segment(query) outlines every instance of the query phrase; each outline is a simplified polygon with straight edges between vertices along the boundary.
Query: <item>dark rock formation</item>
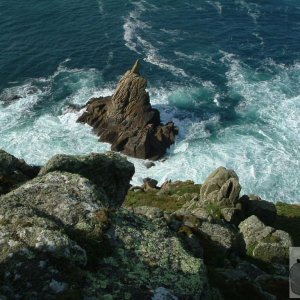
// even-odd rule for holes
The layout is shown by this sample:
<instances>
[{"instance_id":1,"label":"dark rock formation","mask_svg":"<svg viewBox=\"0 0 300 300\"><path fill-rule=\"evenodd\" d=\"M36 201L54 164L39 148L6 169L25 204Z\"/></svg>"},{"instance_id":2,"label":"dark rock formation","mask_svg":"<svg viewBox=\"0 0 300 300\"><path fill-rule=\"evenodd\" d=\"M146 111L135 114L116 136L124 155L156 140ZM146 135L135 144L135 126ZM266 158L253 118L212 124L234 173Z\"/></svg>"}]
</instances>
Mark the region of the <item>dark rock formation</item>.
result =
<instances>
[{"instance_id":1,"label":"dark rock formation","mask_svg":"<svg viewBox=\"0 0 300 300\"><path fill-rule=\"evenodd\" d=\"M276 220L277 214L276 206L272 203L261 199L261 198L257 196L251 195L250 196L244 195L238 200L241 204L246 217L253 215L257 216L264 224L268 225L272 225L274 224Z\"/></svg>"},{"instance_id":2,"label":"dark rock formation","mask_svg":"<svg viewBox=\"0 0 300 300\"><path fill-rule=\"evenodd\" d=\"M19 159L8 153L3 150L0 150L0 195L6 193L19 186L25 182L36 177L40 169L39 167L31 166L27 164L23 159Z\"/></svg>"},{"instance_id":3,"label":"dark rock formation","mask_svg":"<svg viewBox=\"0 0 300 300\"><path fill-rule=\"evenodd\" d=\"M86 111L78 120L78 122L86 123L93 127L95 133L99 136L101 141L111 143L111 149L114 151L119 151L131 156L139 158L155 160L160 158L166 153L166 149L175 142L175 136L178 132L178 130L171 121L165 125L161 124L160 115L159 111L151 107L149 95L146 90L147 80L139 74L140 63L137 61L131 70L127 71L120 81L114 95L110 97L93 98L87 103Z\"/></svg>"}]
</instances>

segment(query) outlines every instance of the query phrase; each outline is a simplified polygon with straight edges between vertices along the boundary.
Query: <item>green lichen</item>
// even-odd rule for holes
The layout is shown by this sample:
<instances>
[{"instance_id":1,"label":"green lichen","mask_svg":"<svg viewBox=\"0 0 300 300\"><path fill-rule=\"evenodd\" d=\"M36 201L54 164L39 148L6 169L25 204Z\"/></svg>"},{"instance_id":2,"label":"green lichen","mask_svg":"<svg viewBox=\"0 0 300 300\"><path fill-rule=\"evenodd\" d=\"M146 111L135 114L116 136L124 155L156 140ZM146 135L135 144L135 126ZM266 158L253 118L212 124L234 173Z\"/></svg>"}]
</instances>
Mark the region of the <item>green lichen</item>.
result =
<instances>
[{"instance_id":1,"label":"green lichen","mask_svg":"<svg viewBox=\"0 0 300 300\"><path fill-rule=\"evenodd\" d=\"M179 240L169 230L167 226L162 223L155 223L144 217L140 217L130 213L124 209L115 213L112 218L112 227L107 234L114 242L114 246L111 254L99 260L98 263L101 266L97 274L90 274L86 291L87 295L99 296L105 294L108 290L114 299L125 299L125 293L129 293L132 299L144 298L141 294L137 295L136 292L141 290L141 286L147 286L154 290L161 286L168 287L177 295L182 297L201 294L205 282L205 267L202 260L194 257L185 251ZM103 280L109 278L109 281L103 284Z\"/></svg>"}]
</instances>

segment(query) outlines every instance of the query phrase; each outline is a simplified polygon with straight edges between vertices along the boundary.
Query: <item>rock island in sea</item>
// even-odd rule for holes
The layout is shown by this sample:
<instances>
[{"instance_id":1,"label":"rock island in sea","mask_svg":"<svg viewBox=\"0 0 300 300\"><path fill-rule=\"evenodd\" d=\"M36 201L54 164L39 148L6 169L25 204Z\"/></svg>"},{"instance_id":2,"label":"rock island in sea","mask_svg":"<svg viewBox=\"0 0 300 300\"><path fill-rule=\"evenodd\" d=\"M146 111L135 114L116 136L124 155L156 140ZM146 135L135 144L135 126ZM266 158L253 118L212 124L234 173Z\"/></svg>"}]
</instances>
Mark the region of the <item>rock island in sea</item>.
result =
<instances>
[{"instance_id":1,"label":"rock island in sea","mask_svg":"<svg viewBox=\"0 0 300 300\"><path fill-rule=\"evenodd\" d=\"M139 59L134 65L131 70L127 71L121 79L113 96L96 98L90 100L86 106L86 111L78 120L79 122L86 123L93 127L95 133L100 136L101 141L110 143L112 151L119 151L130 156L145 159L157 160L165 154L167 149L174 143L176 134L178 133L178 129L172 121L164 125L161 123L160 114L158 110L151 107L149 95L146 89L147 81L144 77L140 76L140 64Z\"/></svg>"}]
</instances>

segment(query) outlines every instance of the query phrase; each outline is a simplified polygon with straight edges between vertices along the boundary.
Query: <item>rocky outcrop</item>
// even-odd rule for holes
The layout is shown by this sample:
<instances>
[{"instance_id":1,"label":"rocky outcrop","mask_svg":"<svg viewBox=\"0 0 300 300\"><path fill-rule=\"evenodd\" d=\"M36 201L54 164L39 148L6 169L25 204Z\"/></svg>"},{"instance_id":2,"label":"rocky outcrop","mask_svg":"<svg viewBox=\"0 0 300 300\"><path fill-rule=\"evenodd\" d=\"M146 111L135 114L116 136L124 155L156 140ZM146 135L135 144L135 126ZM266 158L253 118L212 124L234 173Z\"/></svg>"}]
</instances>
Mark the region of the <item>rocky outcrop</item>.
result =
<instances>
[{"instance_id":1,"label":"rocky outcrop","mask_svg":"<svg viewBox=\"0 0 300 300\"><path fill-rule=\"evenodd\" d=\"M59 296L71 297L76 294L80 295L84 278L84 271L88 264L92 264L95 257L103 255L107 246L104 242L104 232L108 224L108 219L104 208L107 198L91 181L76 174L52 172L44 176L38 177L0 198L0 299L55 299Z\"/></svg>"},{"instance_id":2,"label":"rocky outcrop","mask_svg":"<svg viewBox=\"0 0 300 300\"><path fill-rule=\"evenodd\" d=\"M47 162L45 166L42 167L39 174L41 176L54 171L66 172L78 174L90 180L108 196L107 201L109 201L108 206L111 207L117 207L121 205L129 188L129 183L134 173L134 166L125 159L125 158L111 152L100 154L93 153L85 156L71 155L56 155Z\"/></svg>"},{"instance_id":3,"label":"rocky outcrop","mask_svg":"<svg viewBox=\"0 0 300 300\"><path fill-rule=\"evenodd\" d=\"M237 209L247 213L244 201L262 201L252 197L236 202L237 193L220 193L235 176L231 171L221 170L218 176L214 177L214 182L220 189L211 189L225 201L217 202L214 197L205 202L199 194L201 186L189 181L168 182L158 189L156 181L147 178L143 186L129 191L124 206L123 200L135 168L124 158L112 153L81 156L56 155L41 170L38 176L0 197L0 299L196 299L203 300L240 299L285 299L288 283L288 249L293 244L287 232L267 226L253 215L240 223L238 227L232 223ZM263 204L254 212L263 216L274 210ZM210 195L209 186L204 191L204 195ZM141 201L144 205L136 206Z\"/></svg>"},{"instance_id":4,"label":"rocky outcrop","mask_svg":"<svg viewBox=\"0 0 300 300\"><path fill-rule=\"evenodd\" d=\"M0 299L158 299L164 295L176 299L212 299L206 273L206 268L202 259L194 256L185 249L180 240L167 224L158 211L148 212L149 217L137 212L133 212L120 208L123 192L128 186L133 169L132 165L118 155L110 153L106 155L72 156L55 156L42 169L39 176L0 198ZM104 177L109 178L111 188L105 185ZM116 189L121 189L121 194L117 193Z\"/></svg>"},{"instance_id":5,"label":"rocky outcrop","mask_svg":"<svg viewBox=\"0 0 300 300\"><path fill-rule=\"evenodd\" d=\"M139 71L140 65L138 60L131 70L126 72L120 81L113 96L107 97L94 98L89 101L87 105L86 110L78 120L79 122L86 123L93 127L95 133L99 136L101 141L110 143L112 151L119 151L131 156L139 158L155 160L160 158L166 153L166 149L170 147L174 142L178 130L172 122L162 125L159 111L151 107L149 95L146 90L147 80L140 75Z\"/></svg>"},{"instance_id":6,"label":"rocky outcrop","mask_svg":"<svg viewBox=\"0 0 300 300\"><path fill-rule=\"evenodd\" d=\"M0 150L0 195L7 193L15 188L19 186L27 181L36 177L40 169L39 167L33 166L28 165L23 159L19 159L8 153L3 150Z\"/></svg>"},{"instance_id":7,"label":"rocky outcrop","mask_svg":"<svg viewBox=\"0 0 300 300\"><path fill-rule=\"evenodd\" d=\"M257 217L253 215L240 223L239 228L242 234L245 241L248 255L252 256L257 259L267 262L284 262L288 260L289 254L289 247L293 246L291 238L288 233L281 230L277 230L262 223Z\"/></svg>"},{"instance_id":8,"label":"rocky outcrop","mask_svg":"<svg viewBox=\"0 0 300 300\"><path fill-rule=\"evenodd\" d=\"M227 169L223 167L220 167L210 174L202 186L200 192L200 196L202 201L208 203L213 203L217 204L221 206L234 206L237 202L239 198L239 195L241 188L237 174L233 170Z\"/></svg>"}]
</instances>

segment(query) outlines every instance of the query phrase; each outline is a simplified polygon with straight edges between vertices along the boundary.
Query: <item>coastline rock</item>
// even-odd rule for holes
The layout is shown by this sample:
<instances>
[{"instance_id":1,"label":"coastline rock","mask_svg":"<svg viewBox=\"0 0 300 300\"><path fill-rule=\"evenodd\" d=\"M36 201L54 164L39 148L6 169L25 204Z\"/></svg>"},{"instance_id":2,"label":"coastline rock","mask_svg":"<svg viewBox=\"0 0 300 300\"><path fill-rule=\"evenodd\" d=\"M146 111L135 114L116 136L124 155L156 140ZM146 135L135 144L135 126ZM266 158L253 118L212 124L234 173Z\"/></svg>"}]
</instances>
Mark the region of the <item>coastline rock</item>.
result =
<instances>
[{"instance_id":1,"label":"coastline rock","mask_svg":"<svg viewBox=\"0 0 300 300\"><path fill-rule=\"evenodd\" d=\"M224 263L224 259L234 253L238 255L244 255L245 251L245 246L242 238L239 232L231 227L226 225L216 224L212 224L208 222L203 222L197 229L197 235L200 239L203 245L204 251L204 257L206 261L213 265L221 265Z\"/></svg>"},{"instance_id":2,"label":"coastline rock","mask_svg":"<svg viewBox=\"0 0 300 300\"><path fill-rule=\"evenodd\" d=\"M0 149L0 195L7 193L15 188L16 188L27 181L36 177L41 167L32 166L28 165L23 159L19 159L8 153Z\"/></svg>"},{"instance_id":3,"label":"coastline rock","mask_svg":"<svg viewBox=\"0 0 300 300\"><path fill-rule=\"evenodd\" d=\"M237 202L239 198L239 195L241 188L237 174L233 170L227 169L223 167L220 167L211 173L201 187L200 193L201 201L207 203L213 203L221 206L230 207L234 207Z\"/></svg>"},{"instance_id":4,"label":"coastline rock","mask_svg":"<svg viewBox=\"0 0 300 300\"><path fill-rule=\"evenodd\" d=\"M143 183L142 187L145 191L158 189L158 186L157 188L158 181L154 179L150 178L149 179L148 177L143 179Z\"/></svg>"},{"instance_id":5,"label":"coastline rock","mask_svg":"<svg viewBox=\"0 0 300 300\"><path fill-rule=\"evenodd\" d=\"M246 246L247 254L253 257L266 262L284 262L288 260L289 254L289 247L292 247L292 242L291 238L288 233L281 230L276 230L273 228L265 225L255 216L253 215L240 223L239 228L243 236Z\"/></svg>"},{"instance_id":6,"label":"coastline rock","mask_svg":"<svg viewBox=\"0 0 300 300\"><path fill-rule=\"evenodd\" d=\"M104 233L109 223L104 206L107 196L103 194L88 180L76 174L53 172L34 179L0 198L0 294L4 294L9 299L23 298L30 299L57 299L58 295L72 298L72 295L80 294L85 275L83 269L92 264L95 257L103 255L106 248Z\"/></svg>"},{"instance_id":7,"label":"coastline rock","mask_svg":"<svg viewBox=\"0 0 300 300\"><path fill-rule=\"evenodd\" d=\"M86 156L72 155L64 155L60 154L53 157L45 164L40 171L39 176L42 176L50 172L57 171L78 174L88 179L100 188L102 188L104 193L107 194L109 203L106 204L110 207L117 207L121 206L128 191L129 187L129 183L134 173L134 166L123 157L118 154L108 152L104 154L100 154L92 153Z\"/></svg>"},{"instance_id":8,"label":"coastline rock","mask_svg":"<svg viewBox=\"0 0 300 300\"><path fill-rule=\"evenodd\" d=\"M95 133L99 136L101 141L110 143L112 151L118 151L134 157L145 159L156 160L162 157L166 153L166 149L175 142L175 137L178 131L173 122L170 122L165 125L161 124L160 115L159 111L151 107L149 95L146 90L147 80L140 75L139 71L140 65L138 60L131 70L127 71L120 81L113 96L109 97L102 97L91 99L87 104L86 111L79 118L77 122L86 123L93 127Z\"/></svg>"},{"instance_id":9,"label":"coastline rock","mask_svg":"<svg viewBox=\"0 0 300 300\"><path fill-rule=\"evenodd\" d=\"M178 299L203 299L203 295L206 291L207 285L206 269L202 259L194 257L184 250L179 240L168 228L166 224L163 220L159 219L152 221L145 217L136 215L124 209L120 209L111 215L112 226L107 232L108 239L111 241L113 251L111 255L100 260L99 264L101 267L98 271L90 276L86 289L84 293L87 299L100 299L109 291L110 299L151 299L156 293L157 289L164 287L168 289L170 293Z\"/></svg>"}]
</instances>

